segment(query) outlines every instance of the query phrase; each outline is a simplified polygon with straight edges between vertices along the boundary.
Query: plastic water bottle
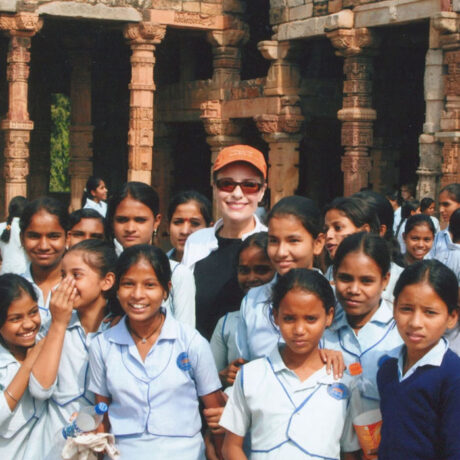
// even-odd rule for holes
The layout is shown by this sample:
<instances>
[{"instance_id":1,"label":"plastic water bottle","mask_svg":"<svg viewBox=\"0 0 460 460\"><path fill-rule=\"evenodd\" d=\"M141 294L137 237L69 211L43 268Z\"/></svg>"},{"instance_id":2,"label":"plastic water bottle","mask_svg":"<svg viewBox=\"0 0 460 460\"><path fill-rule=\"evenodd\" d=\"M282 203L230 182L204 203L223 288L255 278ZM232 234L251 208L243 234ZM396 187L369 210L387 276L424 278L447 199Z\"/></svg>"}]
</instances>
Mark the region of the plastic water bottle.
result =
<instances>
[{"instance_id":1,"label":"plastic water bottle","mask_svg":"<svg viewBox=\"0 0 460 460\"><path fill-rule=\"evenodd\" d=\"M103 416L108 411L108 405L102 402L94 406L89 406L82 408L72 422L66 425L62 430L62 434L64 438L75 437L81 434L95 430L103 420Z\"/></svg>"},{"instance_id":2,"label":"plastic water bottle","mask_svg":"<svg viewBox=\"0 0 460 460\"><path fill-rule=\"evenodd\" d=\"M364 397L364 395L372 384L363 377L362 368L359 362L349 365L349 373L357 379L351 395L351 414L353 425L366 460L372 460L377 459L377 452L380 441L380 434L382 419L381 413L379 407L379 401Z\"/></svg>"}]
</instances>

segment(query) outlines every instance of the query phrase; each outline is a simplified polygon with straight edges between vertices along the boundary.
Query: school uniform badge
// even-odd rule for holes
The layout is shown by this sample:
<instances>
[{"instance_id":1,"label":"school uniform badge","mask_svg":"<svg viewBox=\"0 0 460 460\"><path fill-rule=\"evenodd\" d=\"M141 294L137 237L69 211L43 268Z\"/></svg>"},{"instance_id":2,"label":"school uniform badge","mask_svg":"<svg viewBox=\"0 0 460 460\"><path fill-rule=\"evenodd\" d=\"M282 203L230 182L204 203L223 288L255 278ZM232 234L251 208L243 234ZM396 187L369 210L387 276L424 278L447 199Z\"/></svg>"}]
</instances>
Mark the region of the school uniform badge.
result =
<instances>
[{"instance_id":1,"label":"school uniform badge","mask_svg":"<svg viewBox=\"0 0 460 460\"><path fill-rule=\"evenodd\" d=\"M327 391L330 396L337 400L348 399L350 395L350 392L348 388L345 384L341 383L333 383L328 386Z\"/></svg>"},{"instance_id":2,"label":"school uniform badge","mask_svg":"<svg viewBox=\"0 0 460 460\"><path fill-rule=\"evenodd\" d=\"M192 368L189 357L187 352L183 352L178 355L176 362L178 367L178 368L184 371L188 371Z\"/></svg>"}]
</instances>

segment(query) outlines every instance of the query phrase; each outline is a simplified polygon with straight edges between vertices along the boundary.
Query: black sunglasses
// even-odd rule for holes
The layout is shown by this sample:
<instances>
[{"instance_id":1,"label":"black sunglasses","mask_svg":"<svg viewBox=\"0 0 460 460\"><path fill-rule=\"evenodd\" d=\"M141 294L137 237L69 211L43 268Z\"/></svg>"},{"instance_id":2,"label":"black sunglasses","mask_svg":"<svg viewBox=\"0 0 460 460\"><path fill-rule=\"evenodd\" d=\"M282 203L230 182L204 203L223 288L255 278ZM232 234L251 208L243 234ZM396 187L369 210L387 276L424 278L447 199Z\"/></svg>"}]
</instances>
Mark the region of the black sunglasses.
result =
<instances>
[{"instance_id":1,"label":"black sunglasses","mask_svg":"<svg viewBox=\"0 0 460 460\"><path fill-rule=\"evenodd\" d=\"M248 194L256 193L262 188L263 184L257 181L247 180L239 182L229 179L224 178L216 180L215 184L218 189L225 192L232 192L238 186L240 187L243 193Z\"/></svg>"}]
</instances>

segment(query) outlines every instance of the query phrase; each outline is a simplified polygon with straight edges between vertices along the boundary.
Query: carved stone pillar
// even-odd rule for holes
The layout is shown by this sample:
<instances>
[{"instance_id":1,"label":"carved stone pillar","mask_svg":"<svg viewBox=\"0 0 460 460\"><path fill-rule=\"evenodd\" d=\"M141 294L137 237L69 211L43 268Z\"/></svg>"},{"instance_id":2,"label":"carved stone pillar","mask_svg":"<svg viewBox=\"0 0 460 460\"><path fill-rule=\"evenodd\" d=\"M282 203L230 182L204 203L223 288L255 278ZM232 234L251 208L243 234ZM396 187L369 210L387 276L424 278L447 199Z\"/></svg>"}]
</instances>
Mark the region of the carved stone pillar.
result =
<instances>
[{"instance_id":1,"label":"carved stone pillar","mask_svg":"<svg viewBox=\"0 0 460 460\"><path fill-rule=\"evenodd\" d=\"M440 32L439 42L440 46L443 51L443 62L447 67L447 73L444 77L444 84L445 106L441 116L440 129L434 136L442 143L442 155L443 159L442 170L441 187L453 182L460 182L460 32L460 15L453 12L441 12L433 18L434 27Z\"/></svg>"},{"instance_id":2,"label":"carved stone pillar","mask_svg":"<svg viewBox=\"0 0 460 460\"><path fill-rule=\"evenodd\" d=\"M299 183L299 173L298 169L299 159L299 144L302 137L299 133L304 118L300 113L300 107L297 105L285 105L286 112L279 115L261 115L254 118L258 129L262 134L264 140L269 146L269 150L268 161L269 165L268 176L268 186L270 190L270 206L272 206L283 197L295 194ZM293 99L299 101L298 97L284 98L285 104L293 102Z\"/></svg>"},{"instance_id":3,"label":"carved stone pillar","mask_svg":"<svg viewBox=\"0 0 460 460\"><path fill-rule=\"evenodd\" d=\"M72 68L70 89L71 109L70 141L69 164L70 186L71 189L70 206L70 212L81 208L81 199L88 177L92 175L93 171L93 165L92 161L93 155L92 145L94 128L91 123L91 51L88 45L80 48L71 50L69 54Z\"/></svg>"},{"instance_id":4,"label":"carved stone pillar","mask_svg":"<svg viewBox=\"0 0 460 460\"><path fill-rule=\"evenodd\" d=\"M166 123L155 123L155 145L154 152L155 160L152 172L152 185L159 195L160 203L160 212L163 217L158 232L160 236L159 245L164 249L170 248L168 236L168 232L167 209L171 198L173 186L173 181L174 161L173 157L174 135L174 130L169 127Z\"/></svg>"},{"instance_id":5,"label":"carved stone pillar","mask_svg":"<svg viewBox=\"0 0 460 460\"><path fill-rule=\"evenodd\" d=\"M388 145L388 140L381 137L374 137L374 141L373 146L370 151L370 155L372 162L372 169L369 174L369 179L373 190L382 194L386 192L389 187L398 188L398 170L397 166L398 152L394 145Z\"/></svg>"},{"instance_id":6,"label":"carved stone pillar","mask_svg":"<svg viewBox=\"0 0 460 460\"><path fill-rule=\"evenodd\" d=\"M326 34L336 49L336 55L344 58L344 66L345 80L343 90L343 107L338 112L338 118L342 123L341 143L345 150L341 168L344 175L344 196L348 196L368 186L368 176L371 169L371 160L368 154L373 144L373 123L376 118L376 112L372 107L372 82L373 64L372 60L377 50L378 40L373 32L365 28L359 29L337 29Z\"/></svg>"},{"instance_id":7,"label":"carved stone pillar","mask_svg":"<svg viewBox=\"0 0 460 460\"><path fill-rule=\"evenodd\" d=\"M10 200L17 195L27 196L27 177L29 173L29 148L30 132L33 128L33 122L29 119L28 106L28 86L31 38L41 29L42 22L36 14L23 12L13 16L0 16L0 28L10 39L7 60L7 76L9 92L8 112L0 127L5 131L5 149L4 153L5 159L4 169L5 181L5 192L4 197L6 210Z\"/></svg>"},{"instance_id":8,"label":"carved stone pillar","mask_svg":"<svg viewBox=\"0 0 460 460\"><path fill-rule=\"evenodd\" d=\"M224 147L242 143L242 139L239 135L241 127L236 120L222 119L221 101L216 100L204 102L201 106L201 118L203 122L205 130L208 135L206 140L211 149L211 164L210 183L213 184L212 175L212 167L218 154ZM220 217L215 200L213 200L213 216L215 221Z\"/></svg>"},{"instance_id":9,"label":"carved stone pillar","mask_svg":"<svg viewBox=\"0 0 460 460\"><path fill-rule=\"evenodd\" d=\"M131 61L130 106L130 116L128 138L129 155L128 160L128 181L138 181L150 184L151 180L153 161L153 144L154 92L155 88L154 79L155 49L165 36L166 26L149 22L142 22L138 24L129 24L123 31L132 51Z\"/></svg>"},{"instance_id":10,"label":"carved stone pillar","mask_svg":"<svg viewBox=\"0 0 460 460\"><path fill-rule=\"evenodd\" d=\"M420 161L417 173L419 178L418 182L416 195L419 200L427 196L434 198L438 196L439 182L441 175L442 155L441 146L434 134L440 130L440 119L444 103L443 80L443 54L439 42L439 33L433 26L433 21L432 19L430 30L430 47L427 52L425 60L424 90L425 104L426 109L425 114L425 122L423 126L423 132L419 138L419 149Z\"/></svg>"},{"instance_id":11,"label":"carved stone pillar","mask_svg":"<svg viewBox=\"0 0 460 460\"><path fill-rule=\"evenodd\" d=\"M213 85L219 87L225 86L225 84L234 84L240 80L241 60L241 53L240 46L247 42L249 35L247 24L234 19L232 29L220 30L215 30L208 32L207 37L208 42L213 46Z\"/></svg>"}]
</instances>

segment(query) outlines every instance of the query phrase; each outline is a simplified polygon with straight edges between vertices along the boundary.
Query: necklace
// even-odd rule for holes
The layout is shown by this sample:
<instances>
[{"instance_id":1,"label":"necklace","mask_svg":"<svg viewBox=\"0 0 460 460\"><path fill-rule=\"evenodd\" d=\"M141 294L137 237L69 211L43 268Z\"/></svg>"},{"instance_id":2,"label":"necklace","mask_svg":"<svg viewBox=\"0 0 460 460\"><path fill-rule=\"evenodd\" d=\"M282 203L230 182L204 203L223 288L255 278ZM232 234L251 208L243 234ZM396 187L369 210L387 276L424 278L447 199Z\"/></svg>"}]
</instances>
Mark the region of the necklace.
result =
<instances>
[{"instance_id":1,"label":"necklace","mask_svg":"<svg viewBox=\"0 0 460 460\"><path fill-rule=\"evenodd\" d=\"M154 329L152 333L145 337L140 336L136 331L134 331L128 323L128 329L130 333L134 335L141 340L142 343L145 344L149 338L153 336L161 327L163 324L165 316L163 314L159 325Z\"/></svg>"}]
</instances>

